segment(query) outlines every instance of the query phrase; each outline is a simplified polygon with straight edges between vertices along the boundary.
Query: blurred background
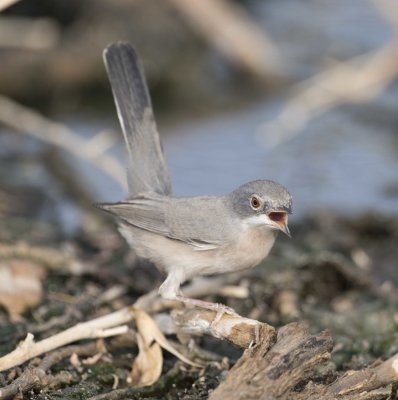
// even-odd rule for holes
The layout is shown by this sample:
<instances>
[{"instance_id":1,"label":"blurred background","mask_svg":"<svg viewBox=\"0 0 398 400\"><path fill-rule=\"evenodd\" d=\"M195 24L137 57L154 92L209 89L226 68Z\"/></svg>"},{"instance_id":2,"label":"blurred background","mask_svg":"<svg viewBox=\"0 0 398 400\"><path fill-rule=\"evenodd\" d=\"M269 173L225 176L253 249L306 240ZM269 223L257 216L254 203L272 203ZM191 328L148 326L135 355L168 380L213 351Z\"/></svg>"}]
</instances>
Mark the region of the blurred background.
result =
<instances>
[{"instance_id":1,"label":"blurred background","mask_svg":"<svg viewBox=\"0 0 398 400\"><path fill-rule=\"evenodd\" d=\"M125 180L126 155L110 88L102 61L102 52L108 43L124 39L134 44L142 58L176 195L223 194L252 179L273 179L286 186L294 197L293 223L304 224L311 218L317 221L317 228L305 228L315 236L335 221L323 248L333 247L333 241L344 236L342 222L357 218L367 221L376 239L391 234L398 211L398 7L393 0L373 1L353 0L341 2L273 0L265 1L191 0L147 0L27 1L3 0L0 21L0 211L2 222L1 238L5 243L21 240L45 243L50 239L68 240L81 234L101 232L106 218L91 205L97 201L118 201L126 197ZM380 282L396 278L395 252L382 250L383 267L379 268L380 258L370 255L378 263L374 273Z\"/></svg>"},{"instance_id":2,"label":"blurred background","mask_svg":"<svg viewBox=\"0 0 398 400\"><path fill-rule=\"evenodd\" d=\"M12 203L16 213L30 212L41 204L37 197L45 197L52 204L41 207L40 218L56 220L65 231L71 233L82 225L82 202L120 200L125 196L124 181L125 154L111 92L102 62L102 51L108 43L124 39L134 44L143 60L158 123L173 181L175 195L220 194L230 191L247 180L262 178L274 179L289 188L294 198L294 220L325 208L344 215L374 211L388 213L398 213L397 73L398 13L394 2L353 0L341 2L273 0L221 1L144 0L42 1L17 1L2 12L0 23L1 72L0 77L0 179L3 196L16 196L17 201Z\"/></svg>"}]
</instances>

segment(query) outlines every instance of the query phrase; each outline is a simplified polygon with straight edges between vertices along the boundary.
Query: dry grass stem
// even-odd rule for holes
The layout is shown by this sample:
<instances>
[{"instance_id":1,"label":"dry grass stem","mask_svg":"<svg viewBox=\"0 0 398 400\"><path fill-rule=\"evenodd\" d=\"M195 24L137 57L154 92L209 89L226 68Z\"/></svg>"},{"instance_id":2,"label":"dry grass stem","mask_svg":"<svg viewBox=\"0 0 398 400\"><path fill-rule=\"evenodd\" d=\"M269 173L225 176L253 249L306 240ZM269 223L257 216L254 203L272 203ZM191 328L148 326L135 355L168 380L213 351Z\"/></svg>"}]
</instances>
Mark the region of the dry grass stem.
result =
<instances>
[{"instance_id":1,"label":"dry grass stem","mask_svg":"<svg viewBox=\"0 0 398 400\"><path fill-rule=\"evenodd\" d=\"M192 0L188 2L184 0L170 0L197 32L215 48L230 60L236 65L254 75L263 78L280 70L277 53L274 45L264 30L260 29L241 6L237 3L229 2L225 0Z\"/></svg>"},{"instance_id":2,"label":"dry grass stem","mask_svg":"<svg viewBox=\"0 0 398 400\"><path fill-rule=\"evenodd\" d=\"M290 140L300 133L307 123L319 115L345 102L359 102L366 101L378 95L398 74L398 65L396 61L398 57L398 45L395 41L382 49L366 55L361 55L343 63L336 64L331 68L304 82L300 83L292 89L292 95L276 119L258 127L257 138L267 148L273 147Z\"/></svg>"},{"instance_id":3,"label":"dry grass stem","mask_svg":"<svg viewBox=\"0 0 398 400\"><path fill-rule=\"evenodd\" d=\"M1 11L11 6L19 1L20 0L0 0L0 11Z\"/></svg>"},{"instance_id":4,"label":"dry grass stem","mask_svg":"<svg viewBox=\"0 0 398 400\"><path fill-rule=\"evenodd\" d=\"M90 163L113 179L126 189L125 172L125 167L114 158L101 152L103 148L107 148L110 139L104 139L108 134L101 134L100 148L97 149L93 140L86 140L76 133L62 124L51 121L34 111L10 99L0 95L0 122L19 132L26 133L38 139L66 150L72 154ZM106 141L106 146L103 145Z\"/></svg>"}]
</instances>

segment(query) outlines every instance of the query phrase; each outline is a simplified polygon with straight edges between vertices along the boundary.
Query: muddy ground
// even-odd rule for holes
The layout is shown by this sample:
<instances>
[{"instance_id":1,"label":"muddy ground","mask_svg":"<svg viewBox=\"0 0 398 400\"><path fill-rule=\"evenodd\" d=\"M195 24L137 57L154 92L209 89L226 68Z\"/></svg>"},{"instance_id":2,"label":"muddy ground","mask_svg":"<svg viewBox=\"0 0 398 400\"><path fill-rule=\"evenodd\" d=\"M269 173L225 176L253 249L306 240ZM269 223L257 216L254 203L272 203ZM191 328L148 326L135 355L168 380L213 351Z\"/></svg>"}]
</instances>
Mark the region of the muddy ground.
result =
<instances>
[{"instance_id":1,"label":"muddy ground","mask_svg":"<svg viewBox=\"0 0 398 400\"><path fill-rule=\"evenodd\" d=\"M367 214L349 218L319 212L291 228L293 239L280 238L268 259L263 264L246 273L236 284L249 288L249 295L242 300L214 295L207 300L226 303L240 314L279 327L291 321L306 321L314 334L329 329L334 339L334 349L331 360L319 378L322 382L330 381L347 369L358 369L398 353L398 328L397 261L398 219L383 215ZM86 221L83 228L71 236L65 235L51 218L44 222L40 216L48 205L46 194L36 189L9 187L7 191L1 191L2 221L0 228L0 267L14 276L24 275L36 282L41 282L42 290L31 293L17 284L10 288L8 301L1 297L3 306L0 312L0 355L8 354L30 331L38 341L73 325L130 305L141 295L158 286L163 277L154 267L138 262L118 234L113 223L95 212L87 211L82 221ZM38 383L16 398L37 399L85 399L128 386L126 380L137 352L136 342L130 337L105 339L106 354L90 364L73 365L69 356L51 366L48 375L63 377L46 386ZM242 350L213 338L204 337L195 339L210 361L204 369L197 369L185 365L166 352L161 379L151 387L130 389L129 398L168 399L205 399L225 376L228 370L242 354ZM0 387L11 383L27 368L29 362L0 374ZM102 295L115 286L119 289L117 297L106 300ZM36 359L29 364L34 368L40 361Z\"/></svg>"}]
</instances>

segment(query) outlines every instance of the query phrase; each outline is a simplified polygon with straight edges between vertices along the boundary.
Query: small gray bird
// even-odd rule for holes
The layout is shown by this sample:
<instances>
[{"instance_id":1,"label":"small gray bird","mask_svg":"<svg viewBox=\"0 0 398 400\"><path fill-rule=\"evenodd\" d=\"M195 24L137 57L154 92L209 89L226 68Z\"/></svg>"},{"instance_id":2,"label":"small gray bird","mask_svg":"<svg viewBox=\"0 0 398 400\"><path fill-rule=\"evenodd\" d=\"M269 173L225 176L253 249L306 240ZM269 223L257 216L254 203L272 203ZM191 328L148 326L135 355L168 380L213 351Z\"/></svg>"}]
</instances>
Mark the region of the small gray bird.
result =
<instances>
[{"instance_id":1,"label":"small gray bird","mask_svg":"<svg viewBox=\"0 0 398 400\"><path fill-rule=\"evenodd\" d=\"M225 306L185 297L181 294L180 286L183 282L196 276L237 271L255 266L267 256L279 230L290 236L287 223L292 205L291 195L284 187L270 180L258 180L247 183L225 196L173 197L168 169L164 158L145 79L137 54L130 44L118 42L107 47L104 52L104 60L111 85L119 118L128 152L128 179L129 195L127 200L116 203L101 203L96 206L118 217L120 232L139 256L150 261L167 274L167 278L158 290L162 297L214 310L232 312Z\"/></svg>"}]
</instances>

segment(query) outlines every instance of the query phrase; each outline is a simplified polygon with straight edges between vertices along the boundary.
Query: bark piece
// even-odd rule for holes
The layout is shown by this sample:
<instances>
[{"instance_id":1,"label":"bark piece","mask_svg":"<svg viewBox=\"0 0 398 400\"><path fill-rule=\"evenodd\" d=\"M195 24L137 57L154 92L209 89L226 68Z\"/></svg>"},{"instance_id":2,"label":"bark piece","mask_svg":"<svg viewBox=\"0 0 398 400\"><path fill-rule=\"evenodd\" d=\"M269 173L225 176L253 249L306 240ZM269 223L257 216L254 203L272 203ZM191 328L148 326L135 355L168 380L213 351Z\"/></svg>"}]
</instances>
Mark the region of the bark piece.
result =
<instances>
[{"instance_id":1,"label":"bark piece","mask_svg":"<svg viewBox=\"0 0 398 400\"><path fill-rule=\"evenodd\" d=\"M278 331L276 344L269 350L269 344L261 342L253 349L246 350L241 358L230 371L226 378L210 396L210 400L227 399L269 399L284 398L301 382L309 378L315 367L321 365L329 360L332 347L332 339L329 333L325 331L317 335L310 335L307 326L301 323L292 323L285 326Z\"/></svg>"},{"instance_id":2,"label":"bark piece","mask_svg":"<svg viewBox=\"0 0 398 400\"><path fill-rule=\"evenodd\" d=\"M20 319L20 314L24 312L27 308L36 306L40 301L42 297L42 281L45 276L45 270L40 266L32 262L24 260L14 259L4 263L0 263L0 304L5 307L14 321Z\"/></svg>"}]
</instances>

